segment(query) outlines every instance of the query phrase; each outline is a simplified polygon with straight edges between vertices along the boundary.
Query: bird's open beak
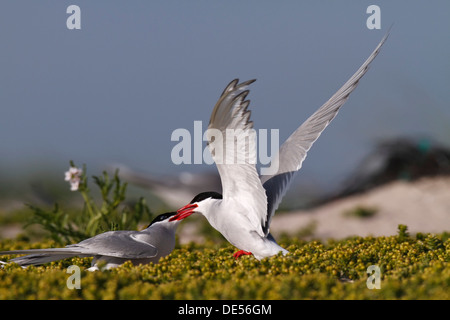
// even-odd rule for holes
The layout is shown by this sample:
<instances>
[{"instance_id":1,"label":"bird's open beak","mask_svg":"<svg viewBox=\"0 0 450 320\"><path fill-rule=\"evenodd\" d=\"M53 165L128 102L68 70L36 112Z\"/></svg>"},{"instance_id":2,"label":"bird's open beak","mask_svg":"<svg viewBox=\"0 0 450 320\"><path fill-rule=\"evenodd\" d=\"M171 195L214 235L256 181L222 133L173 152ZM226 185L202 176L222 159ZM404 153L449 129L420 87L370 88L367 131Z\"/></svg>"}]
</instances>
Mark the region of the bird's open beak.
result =
<instances>
[{"instance_id":1,"label":"bird's open beak","mask_svg":"<svg viewBox=\"0 0 450 320\"><path fill-rule=\"evenodd\" d=\"M189 204L177 210L177 214L170 218L169 221L173 221L177 220L178 221L186 218L192 214L193 214L195 210L198 206L197 204Z\"/></svg>"}]
</instances>

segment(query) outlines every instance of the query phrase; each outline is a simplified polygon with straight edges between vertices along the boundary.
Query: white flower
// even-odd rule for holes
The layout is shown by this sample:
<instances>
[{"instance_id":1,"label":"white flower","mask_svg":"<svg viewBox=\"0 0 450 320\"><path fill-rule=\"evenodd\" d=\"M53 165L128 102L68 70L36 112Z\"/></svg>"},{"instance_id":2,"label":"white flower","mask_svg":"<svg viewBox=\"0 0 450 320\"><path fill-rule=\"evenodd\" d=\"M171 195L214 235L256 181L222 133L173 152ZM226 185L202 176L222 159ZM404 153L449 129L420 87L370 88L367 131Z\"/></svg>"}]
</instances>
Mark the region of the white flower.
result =
<instances>
[{"instance_id":1,"label":"white flower","mask_svg":"<svg viewBox=\"0 0 450 320\"><path fill-rule=\"evenodd\" d=\"M77 167L72 167L68 170L70 171L65 172L65 181L69 181L71 185L71 191L75 191L78 190L80 181L81 181L82 169L76 168Z\"/></svg>"}]
</instances>

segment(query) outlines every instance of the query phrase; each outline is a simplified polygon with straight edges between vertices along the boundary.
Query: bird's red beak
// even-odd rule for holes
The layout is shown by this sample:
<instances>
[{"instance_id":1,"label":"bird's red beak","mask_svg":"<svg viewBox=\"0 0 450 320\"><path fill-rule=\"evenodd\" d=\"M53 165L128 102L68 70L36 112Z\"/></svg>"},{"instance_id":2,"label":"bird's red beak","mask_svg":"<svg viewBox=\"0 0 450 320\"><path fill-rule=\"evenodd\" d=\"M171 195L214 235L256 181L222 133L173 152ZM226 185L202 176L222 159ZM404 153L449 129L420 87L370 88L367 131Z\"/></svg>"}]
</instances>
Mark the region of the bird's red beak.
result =
<instances>
[{"instance_id":1,"label":"bird's red beak","mask_svg":"<svg viewBox=\"0 0 450 320\"><path fill-rule=\"evenodd\" d=\"M192 214L193 214L195 210L198 206L197 204L189 204L177 210L177 214L170 218L169 221L178 221L186 218Z\"/></svg>"}]
</instances>

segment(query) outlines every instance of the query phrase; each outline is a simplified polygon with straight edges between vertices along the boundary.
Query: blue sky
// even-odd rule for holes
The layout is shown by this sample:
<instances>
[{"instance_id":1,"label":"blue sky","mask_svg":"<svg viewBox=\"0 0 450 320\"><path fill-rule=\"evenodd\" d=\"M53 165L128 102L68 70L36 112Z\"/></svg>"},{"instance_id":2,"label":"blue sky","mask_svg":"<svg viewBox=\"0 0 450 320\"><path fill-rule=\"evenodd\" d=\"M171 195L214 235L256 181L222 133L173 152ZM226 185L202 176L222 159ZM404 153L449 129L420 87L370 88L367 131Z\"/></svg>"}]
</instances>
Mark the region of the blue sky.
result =
<instances>
[{"instance_id":1,"label":"blue sky","mask_svg":"<svg viewBox=\"0 0 450 320\"><path fill-rule=\"evenodd\" d=\"M246 80L256 78L250 93L252 116L256 129L279 129L281 142L332 95L357 69L380 41L390 25L394 24L390 38L340 113L311 149L297 182L312 182L320 186L335 184L347 175L378 140L399 137L427 137L450 147L450 89L449 1L113 1L3 1L0 13L0 38L2 45L0 63L0 176L47 163L57 170L68 167L69 159L99 170L112 163L121 163L146 172L164 175L182 171L216 170L211 165L174 165L169 157L176 142L170 140L173 129L184 128L193 132L195 119L203 121L205 129L215 102L228 82L235 78ZM366 8L373 3L381 8L381 30L368 30ZM73 3L81 8L81 30L68 30L66 9Z\"/></svg>"}]
</instances>

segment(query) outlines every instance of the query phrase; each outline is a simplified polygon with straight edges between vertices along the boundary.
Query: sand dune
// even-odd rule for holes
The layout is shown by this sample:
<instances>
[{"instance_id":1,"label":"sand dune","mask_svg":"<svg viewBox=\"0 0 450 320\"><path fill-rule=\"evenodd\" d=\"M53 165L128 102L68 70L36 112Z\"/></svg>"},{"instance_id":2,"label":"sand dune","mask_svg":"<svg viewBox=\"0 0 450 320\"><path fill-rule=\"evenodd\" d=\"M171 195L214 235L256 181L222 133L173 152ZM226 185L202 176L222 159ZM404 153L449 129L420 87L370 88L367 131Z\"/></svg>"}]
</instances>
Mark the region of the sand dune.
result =
<instances>
[{"instance_id":1,"label":"sand dune","mask_svg":"<svg viewBox=\"0 0 450 320\"><path fill-rule=\"evenodd\" d=\"M450 177L438 177L434 178L423 178L414 182L396 181L382 186L362 194L352 196L334 201L313 209L275 215L271 225L271 232L275 235L285 232L289 234L295 234L307 227L311 233L311 237L323 239L330 238L342 238L354 235L366 236L371 235L376 236L397 234L397 224L404 224L408 226L408 230L413 234L418 232L427 233L439 233L445 231L450 231ZM364 218L351 216L345 213L358 207L369 208L376 208L374 216Z\"/></svg>"}]
</instances>

